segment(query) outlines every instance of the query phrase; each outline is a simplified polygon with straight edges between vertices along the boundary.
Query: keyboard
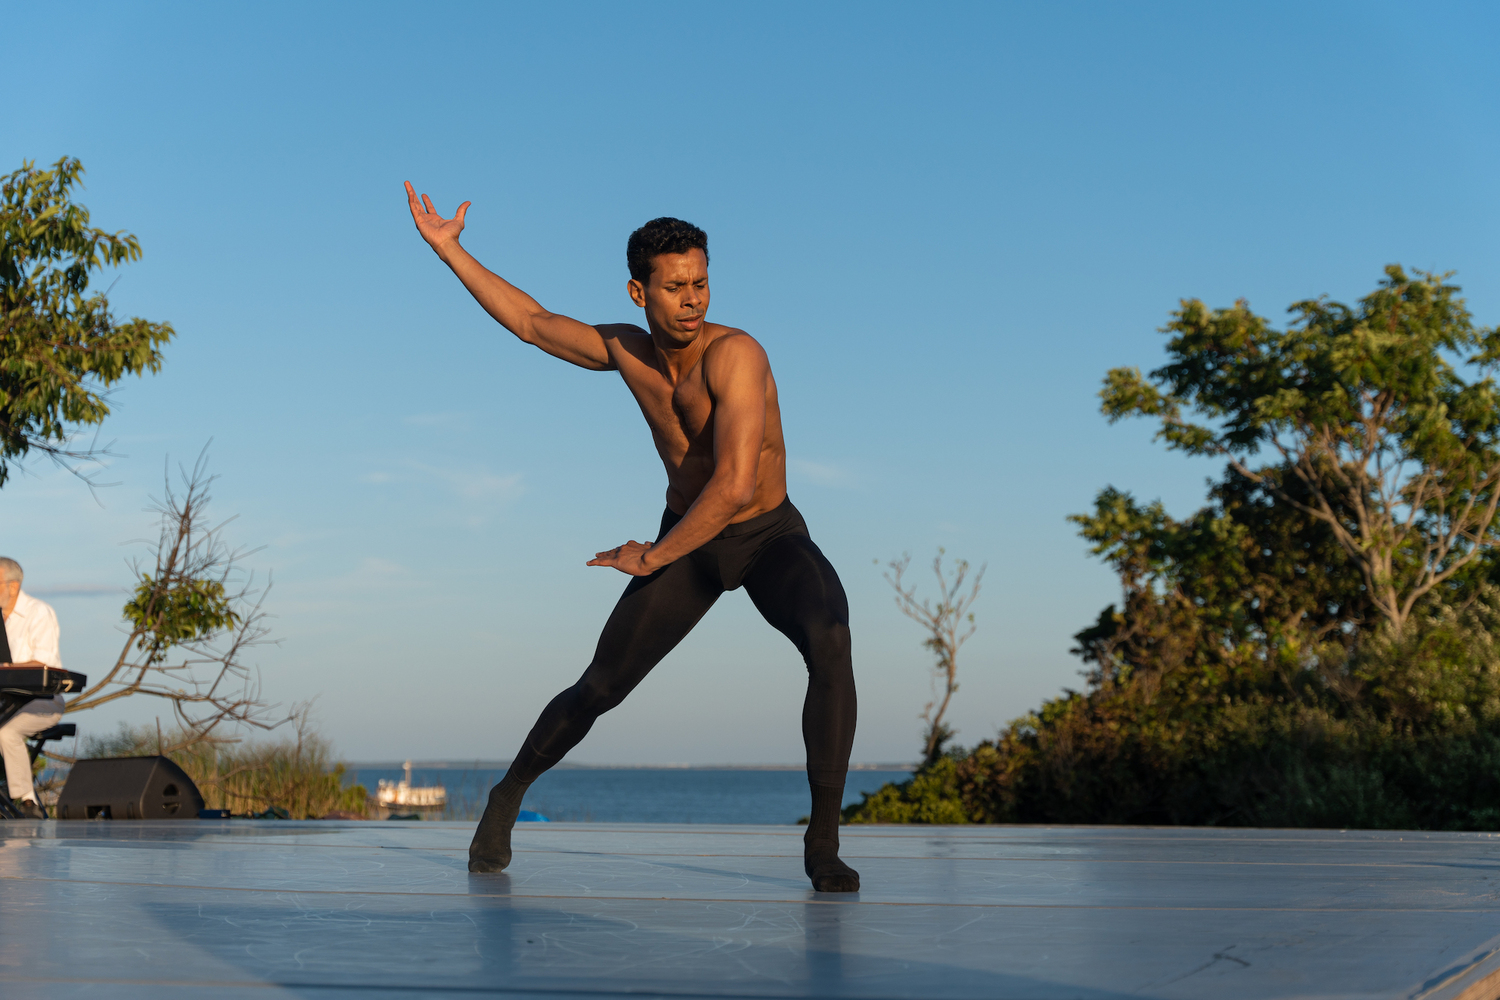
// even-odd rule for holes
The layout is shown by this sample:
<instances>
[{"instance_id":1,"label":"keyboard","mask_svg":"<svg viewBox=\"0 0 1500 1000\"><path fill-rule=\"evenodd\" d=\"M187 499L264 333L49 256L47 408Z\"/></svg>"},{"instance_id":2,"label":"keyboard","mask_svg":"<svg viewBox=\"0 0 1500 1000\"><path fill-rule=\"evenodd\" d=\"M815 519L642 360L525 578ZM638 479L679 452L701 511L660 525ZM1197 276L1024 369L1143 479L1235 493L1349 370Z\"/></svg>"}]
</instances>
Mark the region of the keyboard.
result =
<instances>
[{"instance_id":1,"label":"keyboard","mask_svg":"<svg viewBox=\"0 0 1500 1000\"><path fill-rule=\"evenodd\" d=\"M0 666L0 694L18 695L37 697L80 692L87 686L87 675L66 670L49 668Z\"/></svg>"}]
</instances>

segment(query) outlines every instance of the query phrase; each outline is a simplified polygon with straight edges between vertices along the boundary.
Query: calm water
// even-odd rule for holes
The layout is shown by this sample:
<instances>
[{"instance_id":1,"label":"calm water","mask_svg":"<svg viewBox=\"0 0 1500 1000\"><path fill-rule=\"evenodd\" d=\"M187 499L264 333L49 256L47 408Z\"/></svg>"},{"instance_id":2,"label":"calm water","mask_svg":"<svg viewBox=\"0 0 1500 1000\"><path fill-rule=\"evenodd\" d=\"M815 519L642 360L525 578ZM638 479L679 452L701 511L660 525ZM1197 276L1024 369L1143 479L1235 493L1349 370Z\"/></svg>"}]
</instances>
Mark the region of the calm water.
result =
<instances>
[{"instance_id":1,"label":"calm water","mask_svg":"<svg viewBox=\"0 0 1500 1000\"><path fill-rule=\"evenodd\" d=\"M809 794L804 771L722 769L600 769L571 768L550 770L534 783L522 806L558 821L693 823L708 824L792 824L809 812ZM449 791L445 819L477 819L490 788L504 776L504 770L412 767L413 785L443 785ZM861 793L873 791L888 782L906 780L909 771L850 771L846 785L845 804L861 801ZM401 769L362 767L347 772L346 783L361 782L373 795L379 779L398 781L404 777Z\"/></svg>"}]
</instances>

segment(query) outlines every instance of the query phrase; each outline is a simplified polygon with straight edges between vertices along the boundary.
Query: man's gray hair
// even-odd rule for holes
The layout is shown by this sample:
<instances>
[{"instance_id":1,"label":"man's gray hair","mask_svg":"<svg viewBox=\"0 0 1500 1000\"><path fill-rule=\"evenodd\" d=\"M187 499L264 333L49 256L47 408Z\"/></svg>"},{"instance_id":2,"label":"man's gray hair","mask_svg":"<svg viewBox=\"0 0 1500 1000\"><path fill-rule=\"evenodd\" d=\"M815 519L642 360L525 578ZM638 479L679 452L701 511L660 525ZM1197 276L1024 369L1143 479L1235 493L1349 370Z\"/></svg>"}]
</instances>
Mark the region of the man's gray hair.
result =
<instances>
[{"instance_id":1,"label":"man's gray hair","mask_svg":"<svg viewBox=\"0 0 1500 1000\"><path fill-rule=\"evenodd\" d=\"M3 578L3 582L22 582L24 574L21 565L9 557L0 557L0 578Z\"/></svg>"}]
</instances>

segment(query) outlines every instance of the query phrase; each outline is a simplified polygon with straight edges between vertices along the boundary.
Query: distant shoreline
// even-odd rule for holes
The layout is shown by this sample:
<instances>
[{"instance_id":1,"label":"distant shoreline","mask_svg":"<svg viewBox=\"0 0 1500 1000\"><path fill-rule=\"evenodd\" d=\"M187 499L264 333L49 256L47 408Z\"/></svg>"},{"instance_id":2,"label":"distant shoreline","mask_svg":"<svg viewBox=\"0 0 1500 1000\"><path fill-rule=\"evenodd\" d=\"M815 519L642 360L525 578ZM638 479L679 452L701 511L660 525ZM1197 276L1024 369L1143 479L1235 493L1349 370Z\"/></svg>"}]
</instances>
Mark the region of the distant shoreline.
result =
<instances>
[{"instance_id":1,"label":"distant shoreline","mask_svg":"<svg viewBox=\"0 0 1500 1000\"><path fill-rule=\"evenodd\" d=\"M612 764L562 762L555 766L559 769L580 770L648 770L805 771L805 765L782 764ZM503 770L509 767L511 761L458 760L423 761L412 760L413 769L438 770ZM406 762L402 759L382 761L347 761L343 764L350 770L401 770ZM913 771L917 765L908 762L898 763L858 763L850 765L850 771Z\"/></svg>"}]
</instances>

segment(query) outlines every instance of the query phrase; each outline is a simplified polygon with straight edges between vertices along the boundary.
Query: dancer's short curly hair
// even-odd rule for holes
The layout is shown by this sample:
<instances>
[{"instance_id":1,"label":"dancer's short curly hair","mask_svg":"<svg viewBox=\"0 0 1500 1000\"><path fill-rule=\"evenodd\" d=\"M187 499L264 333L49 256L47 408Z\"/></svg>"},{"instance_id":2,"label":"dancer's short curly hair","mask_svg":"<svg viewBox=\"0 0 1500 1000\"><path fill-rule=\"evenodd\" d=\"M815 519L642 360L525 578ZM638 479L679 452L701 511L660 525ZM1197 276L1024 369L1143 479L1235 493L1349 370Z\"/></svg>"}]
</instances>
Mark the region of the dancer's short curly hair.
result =
<instances>
[{"instance_id":1,"label":"dancer's short curly hair","mask_svg":"<svg viewBox=\"0 0 1500 1000\"><path fill-rule=\"evenodd\" d=\"M662 254L683 254L694 248L700 249L708 259L707 235L703 230L688 222L670 217L660 217L650 221L632 233L627 244L627 265L631 278L646 285L653 269L652 258Z\"/></svg>"}]
</instances>

